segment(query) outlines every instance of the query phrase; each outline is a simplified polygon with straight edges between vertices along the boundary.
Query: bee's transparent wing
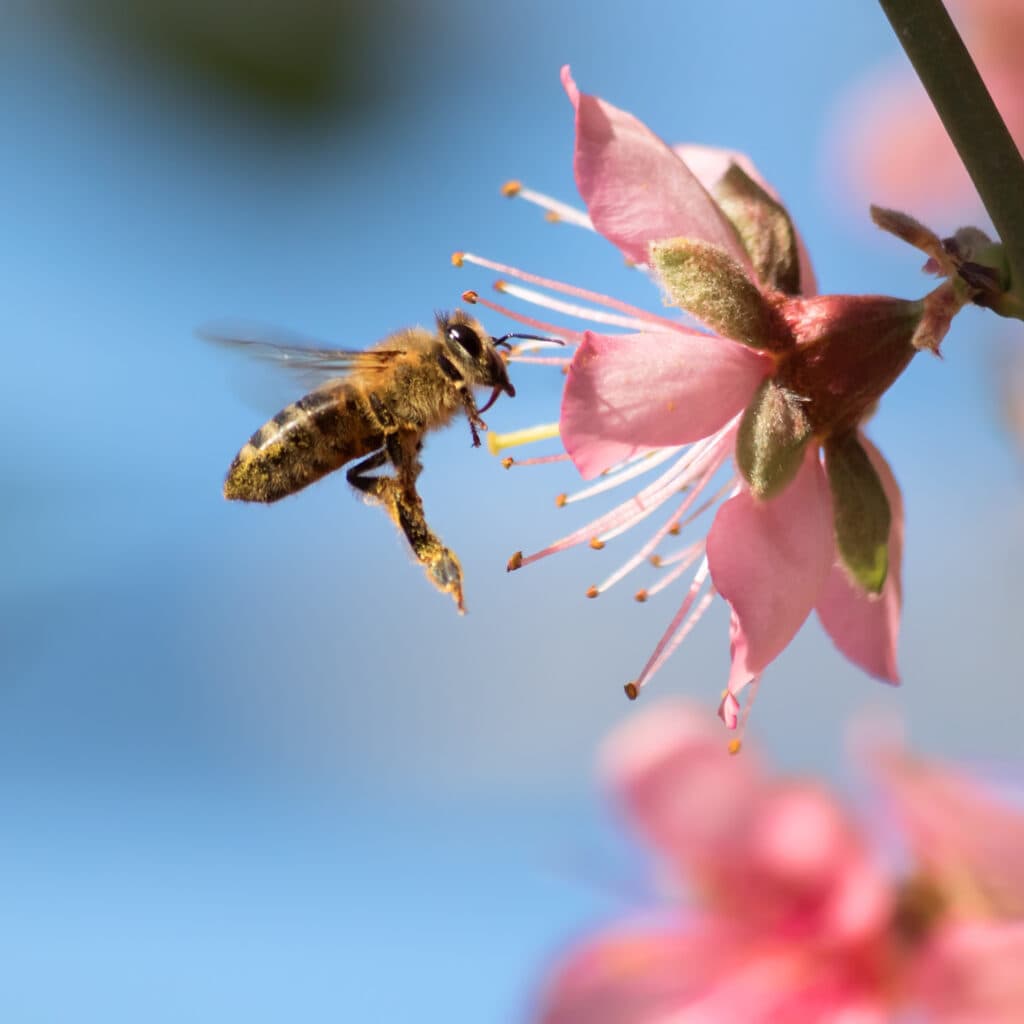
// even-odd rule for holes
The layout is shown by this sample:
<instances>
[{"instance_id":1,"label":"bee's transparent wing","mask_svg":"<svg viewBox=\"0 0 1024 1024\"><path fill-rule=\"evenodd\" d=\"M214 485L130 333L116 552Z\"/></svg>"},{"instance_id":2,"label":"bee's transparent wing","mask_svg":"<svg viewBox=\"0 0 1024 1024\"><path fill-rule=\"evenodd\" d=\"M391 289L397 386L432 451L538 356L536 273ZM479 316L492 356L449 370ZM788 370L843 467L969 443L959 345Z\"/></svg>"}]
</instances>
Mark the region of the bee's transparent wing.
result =
<instances>
[{"instance_id":1,"label":"bee's transparent wing","mask_svg":"<svg viewBox=\"0 0 1024 1024\"><path fill-rule=\"evenodd\" d=\"M235 350L251 358L296 372L306 379L307 384L315 385L331 378L344 377L355 372L372 374L384 371L402 353L402 349L385 349L375 348L364 350L327 347L318 342L284 330L233 325L225 329L215 325L200 329L198 333L202 339L223 348Z\"/></svg>"}]
</instances>

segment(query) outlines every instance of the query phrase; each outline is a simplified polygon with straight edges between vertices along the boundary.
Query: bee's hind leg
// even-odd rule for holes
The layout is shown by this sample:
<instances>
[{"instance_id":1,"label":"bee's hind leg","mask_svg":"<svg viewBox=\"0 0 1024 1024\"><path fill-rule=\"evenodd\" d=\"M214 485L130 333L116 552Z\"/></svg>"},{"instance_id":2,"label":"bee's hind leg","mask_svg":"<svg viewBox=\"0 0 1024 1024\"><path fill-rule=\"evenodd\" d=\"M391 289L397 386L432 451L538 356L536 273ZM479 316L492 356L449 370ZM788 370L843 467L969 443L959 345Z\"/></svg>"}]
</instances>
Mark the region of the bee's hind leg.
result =
<instances>
[{"instance_id":1,"label":"bee's hind leg","mask_svg":"<svg viewBox=\"0 0 1024 1024\"><path fill-rule=\"evenodd\" d=\"M360 462L346 472L346 480L359 491L372 497L383 500L383 492L386 488L394 486L394 481L389 477L383 476L367 475L389 462L389 456L386 449L381 449Z\"/></svg>"},{"instance_id":2,"label":"bee's hind leg","mask_svg":"<svg viewBox=\"0 0 1024 1024\"><path fill-rule=\"evenodd\" d=\"M387 446L348 470L347 479L355 488L380 502L391 519L405 536L416 558L423 566L431 583L440 591L451 595L460 613L465 613L461 566L456 555L441 542L426 522L422 501L415 488L415 480L420 468L418 459L419 437L408 437L399 459L389 436ZM390 461L394 464L399 476L369 475Z\"/></svg>"},{"instance_id":3,"label":"bee's hind leg","mask_svg":"<svg viewBox=\"0 0 1024 1024\"><path fill-rule=\"evenodd\" d=\"M431 583L441 592L451 595L456 604L460 614L465 612L462 584L462 572L460 563L455 553L446 547L429 527L424 515L422 500L414 489L410 490L395 485L383 500L389 515L405 536L417 559L423 566Z\"/></svg>"}]
</instances>

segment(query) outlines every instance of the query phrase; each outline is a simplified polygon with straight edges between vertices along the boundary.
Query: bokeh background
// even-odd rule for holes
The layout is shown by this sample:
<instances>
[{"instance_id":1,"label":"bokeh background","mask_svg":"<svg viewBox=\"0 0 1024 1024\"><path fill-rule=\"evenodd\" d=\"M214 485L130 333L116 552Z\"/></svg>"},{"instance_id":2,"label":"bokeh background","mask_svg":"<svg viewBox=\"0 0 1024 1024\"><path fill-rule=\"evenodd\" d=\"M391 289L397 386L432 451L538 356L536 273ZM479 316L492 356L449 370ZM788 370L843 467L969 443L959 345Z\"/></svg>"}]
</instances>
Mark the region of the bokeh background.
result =
<instances>
[{"instance_id":1,"label":"bokeh background","mask_svg":"<svg viewBox=\"0 0 1024 1024\"><path fill-rule=\"evenodd\" d=\"M919 254L872 230L836 181L822 147L842 92L865 70L899 54L874 4L523 1L517 4L241 0L0 6L0 338L4 353L0 602L0 1018L11 1021L507 1021L528 1014L535 980L569 936L644 896L645 867L615 833L592 772L599 741L632 710L622 693L676 608L670 596L637 606L629 585L589 603L582 594L632 542L570 554L507 577L503 563L515 548L534 549L582 520L551 500L574 483L567 466L506 472L458 427L429 439L422 490L431 521L464 561L470 614L463 619L425 583L383 515L360 507L340 476L271 509L226 504L219 493L224 469L247 435L295 391L260 379L195 339L197 324L228 318L283 325L356 347L489 287L489 276L449 265L451 250L466 248L642 303L657 298L600 237L557 225L497 192L510 176L572 201L571 113L556 74L569 61L581 86L639 115L663 136L746 149L791 205L826 290L923 294ZM866 706L903 718L916 746L1012 770L1019 747L1017 636L1024 551L1019 464L999 414L998 368L1005 340L984 315L970 311L957 320L940 361L922 356L888 397L870 429L904 485L908 524L901 690L885 690L844 663L813 620L765 677L750 736L788 768L840 778L847 721ZM688 694L714 708L727 669L726 614L717 607L642 699ZM517 368L518 397L488 414L495 430L554 419L562 378L539 368Z\"/></svg>"}]
</instances>

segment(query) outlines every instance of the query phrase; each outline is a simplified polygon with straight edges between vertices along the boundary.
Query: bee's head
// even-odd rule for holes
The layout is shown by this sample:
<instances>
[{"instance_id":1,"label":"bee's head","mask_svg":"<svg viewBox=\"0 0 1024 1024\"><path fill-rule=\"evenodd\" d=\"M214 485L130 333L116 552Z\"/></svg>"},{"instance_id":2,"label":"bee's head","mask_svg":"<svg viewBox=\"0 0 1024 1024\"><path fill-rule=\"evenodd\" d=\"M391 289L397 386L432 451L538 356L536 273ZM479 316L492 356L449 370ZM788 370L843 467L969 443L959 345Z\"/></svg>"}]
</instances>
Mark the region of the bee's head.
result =
<instances>
[{"instance_id":1,"label":"bee's head","mask_svg":"<svg viewBox=\"0 0 1024 1024\"><path fill-rule=\"evenodd\" d=\"M513 398L516 390L509 380L506 365L493 338L487 333L479 322L457 309L453 314L438 314L438 328L445 347L445 355L461 372L469 386L493 387L493 394L484 409L488 408L503 391Z\"/></svg>"}]
</instances>

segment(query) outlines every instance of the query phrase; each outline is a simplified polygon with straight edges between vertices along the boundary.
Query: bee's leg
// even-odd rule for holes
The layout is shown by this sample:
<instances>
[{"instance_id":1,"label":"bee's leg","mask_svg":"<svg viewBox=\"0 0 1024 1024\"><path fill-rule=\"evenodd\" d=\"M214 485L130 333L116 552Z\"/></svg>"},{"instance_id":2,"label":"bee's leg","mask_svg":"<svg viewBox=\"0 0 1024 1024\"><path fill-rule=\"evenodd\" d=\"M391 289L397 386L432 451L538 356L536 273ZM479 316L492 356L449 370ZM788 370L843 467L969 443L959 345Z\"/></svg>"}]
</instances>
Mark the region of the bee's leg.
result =
<instances>
[{"instance_id":1,"label":"bee's leg","mask_svg":"<svg viewBox=\"0 0 1024 1024\"><path fill-rule=\"evenodd\" d=\"M459 370L443 353L439 358L441 369L452 382L458 393L465 410L470 427L474 447L479 447L481 443L478 431L488 429L486 424L482 419L478 411L475 399L462 374Z\"/></svg>"},{"instance_id":2,"label":"bee's leg","mask_svg":"<svg viewBox=\"0 0 1024 1024\"><path fill-rule=\"evenodd\" d=\"M385 438L386 446L347 471L347 479L355 488L377 500L406 538L415 556L427 572L428 578L437 589L452 596L460 613L464 613L461 566L456 555L442 544L426 522L421 499L415 487L415 479L420 469L418 454L421 444L419 432L414 431L397 431ZM395 464L399 477L368 475L390 461ZM401 479L402 472L413 474L407 479Z\"/></svg>"},{"instance_id":3,"label":"bee's leg","mask_svg":"<svg viewBox=\"0 0 1024 1024\"><path fill-rule=\"evenodd\" d=\"M367 475L372 471L381 467L387 462L389 457L386 449L381 449L357 464L346 472L346 478L351 485L363 493L379 499L383 500L382 493L387 486L393 486L394 482L390 477Z\"/></svg>"},{"instance_id":4,"label":"bee's leg","mask_svg":"<svg viewBox=\"0 0 1024 1024\"><path fill-rule=\"evenodd\" d=\"M412 429L399 429L385 436L385 444L388 457L395 469L397 482L409 493L415 495L415 484L422 470L419 454L422 447L422 432Z\"/></svg>"},{"instance_id":5,"label":"bee's leg","mask_svg":"<svg viewBox=\"0 0 1024 1024\"><path fill-rule=\"evenodd\" d=\"M462 574L460 562L454 552L445 547L426 522L421 499L416 491L399 486L396 481L391 481L393 486L387 489L382 500L389 515L405 536L417 559L423 566L431 583L441 592L451 595L461 615L465 611L462 586Z\"/></svg>"}]
</instances>

